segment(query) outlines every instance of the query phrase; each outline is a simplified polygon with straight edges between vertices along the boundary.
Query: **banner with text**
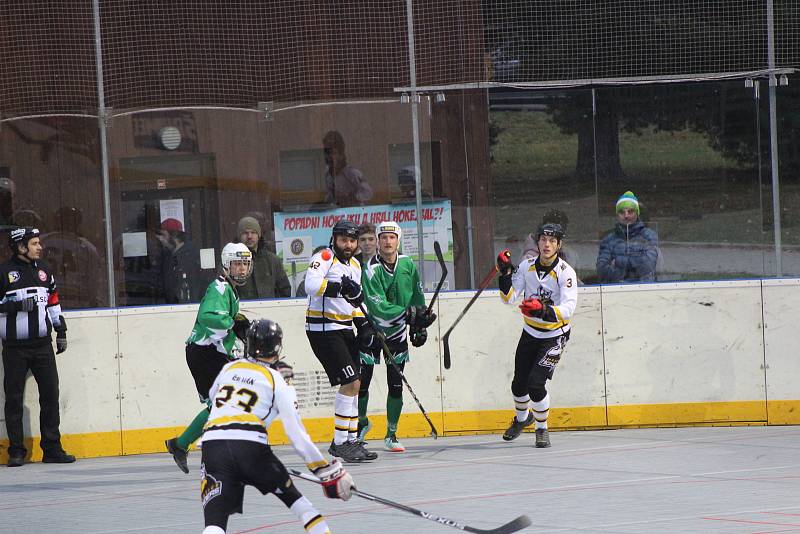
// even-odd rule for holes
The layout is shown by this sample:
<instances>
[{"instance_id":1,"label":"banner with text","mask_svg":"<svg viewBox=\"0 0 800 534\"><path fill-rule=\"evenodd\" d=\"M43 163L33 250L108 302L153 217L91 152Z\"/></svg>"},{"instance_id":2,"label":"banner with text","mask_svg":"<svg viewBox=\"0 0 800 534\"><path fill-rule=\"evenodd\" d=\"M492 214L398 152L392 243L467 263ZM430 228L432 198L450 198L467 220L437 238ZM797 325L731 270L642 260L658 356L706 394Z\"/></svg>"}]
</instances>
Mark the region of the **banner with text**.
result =
<instances>
[{"instance_id":1,"label":"banner with text","mask_svg":"<svg viewBox=\"0 0 800 534\"><path fill-rule=\"evenodd\" d=\"M283 260L284 242L288 241L290 249L297 255L304 255L305 251L300 249L308 246L309 238L314 251L329 244L332 228L339 220L348 219L359 225L366 223L376 224L386 221L393 221L400 225L403 234L401 252L417 261L419 257L416 206L412 204L379 205L304 212L275 212L274 219L276 250ZM433 291L442 274L435 256L433 242L439 241L449 274L443 289L453 288L453 246L451 205L450 200L423 202L422 210L423 232L423 245L425 257L423 277L427 291ZM284 267L292 283L293 295L301 296L305 294L303 283L307 262L285 262Z\"/></svg>"}]
</instances>

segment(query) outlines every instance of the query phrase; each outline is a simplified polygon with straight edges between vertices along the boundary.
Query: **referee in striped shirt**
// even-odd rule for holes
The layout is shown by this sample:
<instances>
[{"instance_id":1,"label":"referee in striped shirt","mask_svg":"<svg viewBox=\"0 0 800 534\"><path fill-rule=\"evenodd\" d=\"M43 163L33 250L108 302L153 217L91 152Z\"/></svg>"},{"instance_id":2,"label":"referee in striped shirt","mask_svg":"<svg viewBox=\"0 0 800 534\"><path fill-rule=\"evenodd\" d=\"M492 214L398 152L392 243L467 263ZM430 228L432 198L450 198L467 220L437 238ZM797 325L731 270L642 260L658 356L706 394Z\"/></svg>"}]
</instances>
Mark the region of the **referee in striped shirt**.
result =
<instances>
[{"instance_id":1,"label":"referee in striped shirt","mask_svg":"<svg viewBox=\"0 0 800 534\"><path fill-rule=\"evenodd\" d=\"M0 266L0 337L3 343L2 357L4 369L5 415L9 446L8 467L18 467L25 463L26 450L23 441L23 400L26 375L30 370L36 380L40 396L40 441L44 463L70 463L75 461L75 457L66 453L61 446L59 403L59 382L55 354L63 352L67 349L66 323L61 314L61 308L54 278L40 261L42 250L38 228L20 227L12 230L8 236L13 258ZM51 333L56 330L57 353L53 349Z\"/></svg>"}]
</instances>

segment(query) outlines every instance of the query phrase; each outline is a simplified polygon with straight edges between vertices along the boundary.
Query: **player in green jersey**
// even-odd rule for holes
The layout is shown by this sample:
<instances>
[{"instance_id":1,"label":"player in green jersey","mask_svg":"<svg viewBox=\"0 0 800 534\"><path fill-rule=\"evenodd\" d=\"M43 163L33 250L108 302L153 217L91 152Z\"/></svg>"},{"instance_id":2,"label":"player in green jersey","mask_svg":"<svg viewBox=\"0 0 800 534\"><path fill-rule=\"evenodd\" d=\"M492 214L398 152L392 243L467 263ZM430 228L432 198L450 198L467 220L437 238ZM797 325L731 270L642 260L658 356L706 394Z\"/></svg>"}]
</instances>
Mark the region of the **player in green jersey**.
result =
<instances>
[{"instance_id":1,"label":"player in green jersey","mask_svg":"<svg viewBox=\"0 0 800 534\"><path fill-rule=\"evenodd\" d=\"M185 473L189 473L187 457L188 449L202 434L204 425L208 419L210 407L208 396L209 391L221 369L230 361L238 356L234 354L237 337L243 341L250 323L239 311L239 298L236 288L244 284L252 272L252 254L243 243L228 243L221 252L222 273L209 285L201 302L193 329L186 343L186 360L194 379L200 399L206 406L194 419L181 435L166 441L166 446L179 468Z\"/></svg>"},{"instance_id":2,"label":"player in green jersey","mask_svg":"<svg viewBox=\"0 0 800 534\"><path fill-rule=\"evenodd\" d=\"M403 403L402 393L403 385L400 373L409 359L408 338L415 347L421 347L427 339L427 328L435 319L435 313L427 314L421 280L416 266L411 258L398 252L402 234L400 227L394 222L389 221L378 224L375 232L378 239L378 254L365 264L362 271L362 287L369 316L385 337L397 368L386 362L388 392L387 401L387 432L384 439L385 449L394 452L402 452L406 449L398 440L396 434ZM368 390L375 366L380 362L380 349L374 350L374 340L360 339L361 351L361 383L359 391L359 440L363 441L371 426L367 416Z\"/></svg>"}]
</instances>

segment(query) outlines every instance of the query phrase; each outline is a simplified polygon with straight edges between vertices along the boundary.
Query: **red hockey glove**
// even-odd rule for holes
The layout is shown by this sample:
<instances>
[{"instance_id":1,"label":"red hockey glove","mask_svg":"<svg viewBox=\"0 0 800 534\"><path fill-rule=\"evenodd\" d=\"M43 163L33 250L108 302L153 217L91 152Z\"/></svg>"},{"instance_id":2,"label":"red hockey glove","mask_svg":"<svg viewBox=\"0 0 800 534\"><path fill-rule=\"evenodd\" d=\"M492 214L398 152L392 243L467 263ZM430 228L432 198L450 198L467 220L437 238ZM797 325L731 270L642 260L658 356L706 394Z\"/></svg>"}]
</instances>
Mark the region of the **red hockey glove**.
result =
<instances>
[{"instance_id":1,"label":"red hockey glove","mask_svg":"<svg viewBox=\"0 0 800 534\"><path fill-rule=\"evenodd\" d=\"M529 317L533 317L540 318L544 313L545 307L541 300L537 298L533 297L524 300L519 306L519 308L524 315Z\"/></svg>"},{"instance_id":2,"label":"red hockey glove","mask_svg":"<svg viewBox=\"0 0 800 534\"><path fill-rule=\"evenodd\" d=\"M496 263L500 276L506 276L512 274L514 269L514 265L511 261L511 253L507 248L498 254Z\"/></svg>"},{"instance_id":3,"label":"red hockey glove","mask_svg":"<svg viewBox=\"0 0 800 534\"><path fill-rule=\"evenodd\" d=\"M354 482L351 475L344 469L339 461L335 459L329 465L317 469L313 472L320 480L322 484L325 496L329 498L339 498L346 501L351 497L352 493L351 491L354 486Z\"/></svg>"}]
</instances>

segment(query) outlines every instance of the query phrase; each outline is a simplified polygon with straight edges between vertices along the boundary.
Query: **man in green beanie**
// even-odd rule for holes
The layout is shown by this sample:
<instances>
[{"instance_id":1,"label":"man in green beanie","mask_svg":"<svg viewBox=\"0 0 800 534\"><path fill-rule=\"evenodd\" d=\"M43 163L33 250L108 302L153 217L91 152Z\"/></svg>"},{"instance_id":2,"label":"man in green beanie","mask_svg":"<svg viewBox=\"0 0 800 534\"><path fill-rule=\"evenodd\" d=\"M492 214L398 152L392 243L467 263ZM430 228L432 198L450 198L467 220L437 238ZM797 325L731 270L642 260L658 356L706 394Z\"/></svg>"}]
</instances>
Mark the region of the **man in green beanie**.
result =
<instances>
[{"instance_id":1,"label":"man in green beanie","mask_svg":"<svg viewBox=\"0 0 800 534\"><path fill-rule=\"evenodd\" d=\"M616 201L617 224L601 240L596 266L599 278L601 283L643 282L652 282L656 280L656 264L659 256L658 239L656 232L646 226L640 218L640 205L637 197L631 191L627 191Z\"/></svg>"},{"instance_id":2,"label":"man in green beanie","mask_svg":"<svg viewBox=\"0 0 800 534\"><path fill-rule=\"evenodd\" d=\"M244 285L238 288L240 299L245 300L291 297L291 285L279 257L268 249L264 240L260 223L254 217L246 216L238 220L237 233L240 242L245 244L253 254L253 273Z\"/></svg>"}]
</instances>

